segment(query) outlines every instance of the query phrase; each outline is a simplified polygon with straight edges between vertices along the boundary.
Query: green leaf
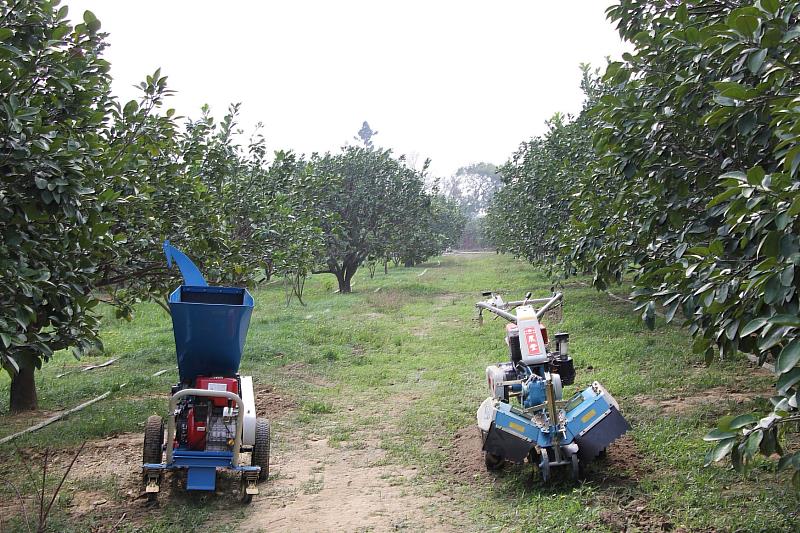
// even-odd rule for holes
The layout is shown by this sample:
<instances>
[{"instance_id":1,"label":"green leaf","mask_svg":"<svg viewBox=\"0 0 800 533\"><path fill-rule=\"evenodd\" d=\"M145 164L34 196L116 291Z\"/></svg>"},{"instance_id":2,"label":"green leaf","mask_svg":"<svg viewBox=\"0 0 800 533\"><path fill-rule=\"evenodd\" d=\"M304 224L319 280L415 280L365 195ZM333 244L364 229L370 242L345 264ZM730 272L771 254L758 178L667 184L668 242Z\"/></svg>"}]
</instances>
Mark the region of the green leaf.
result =
<instances>
[{"instance_id":1,"label":"green leaf","mask_svg":"<svg viewBox=\"0 0 800 533\"><path fill-rule=\"evenodd\" d=\"M720 441L706 456L704 466L708 466L713 463L721 460L731 452L731 450L736 442L736 438L731 438Z\"/></svg>"},{"instance_id":2,"label":"green leaf","mask_svg":"<svg viewBox=\"0 0 800 533\"><path fill-rule=\"evenodd\" d=\"M716 441L730 438L735 437L738 433L718 428L715 428L705 435L704 438L705 441Z\"/></svg>"},{"instance_id":3,"label":"green leaf","mask_svg":"<svg viewBox=\"0 0 800 533\"><path fill-rule=\"evenodd\" d=\"M779 0L759 0L758 5L767 12L772 14L776 14L779 10L780 6Z\"/></svg>"},{"instance_id":4,"label":"green leaf","mask_svg":"<svg viewBox=\"0 0 800 533\"><path fill-rule=\"evenodd\" d=\"M745 415L740 415L734 418L728 425L730 429L739 429L747 425L752 424L758 422L759 419L760 418L753 414L743 414Z\"/></svg>"},{"instance_id":5,"label":"green leaf","mask_svg":"<svg viewBox=\"0 0 800 533\"><path fill-rule=\"evenodd\" d=\"M800 327L800 316L788 314L778 314L780 315L775 315L769 318L768 321L770 324L780 326L787 326Z\"/></svg>"},{"instance_id":6,"label":"green leaf","mask_svg":"<svg viewBox=\"0 0 800 533\"><path fill-rule=\"evenodd\" d=\"M767 318L760 317L752 320L745 325L740 332L740 337L744 337L749 335L755 332L760 329L766 324L768 320Z\"/></svg>"},{"instance_id":7,"label":"green leaf","mask_svg":"<svg viewBox=\"0 0 800 533\"><path fill-rule=\"evenodd\" d=\"M793 464L794 460L800 457L800 451L792 453L787 453L782 456L778 462L777 468L779 471L784 469Z\"/></svg>"},{"instance_id":8,"label":"green leaf","mask_svg":"<svg viewBox=\"0 0 800 533\"><path fill-rule=\"evenodd\" d=\"M753 431L748 437L745 443L744 450L748 458L753 458L759 449L760 444L763 438L763 431Z\"/></svg>"},{"instance_id":9,"label":"green leaf","mask_svg":"<svg viewBox=\"0 0 800 533\"><path fill-rule=\"evenodd\" d=\"M712 86L718 90L722 96L740 100L746 100L752 96L753 96L751 88L736 82L726 81L724 82L712 82Z\"/></svg>"},{"instance_id":10,"label":"green leaf","mask_svg":"<svg viewBox=\"0 0 800 533\"><path fill-rule=\"evenodd\" d=\"M737 195L741 190L737 187L730 187L720 194L716 196L707 204L707 208L713 207Z\"/></svg>"},{"instance_id":11,"label":"green leaf","mask_svg":"<svg viewBox=\"0 0 800 533\"><path fill-rule=\"evenodd\" d=\"M4 41L14 35L14 31L9 28L0 28L0 41Z\"/></svg>"},{"instance_id":12,"label":"green leaf","mask_svg":"<svg viewBox=\"0 0 800 533\"><path fill-rule=\"evenodd\" d=\"M800 339L795 338L787 345L783 348L776 361L775 368L776 373L781 374L788 372L791 369L800 361Z\"/></svg>"},{"instance_id":13,"label":"green leaf","mask_svg":"<svg viewBox=\"0 0 800 533\"><path fill-rule=\"evenodd\" d=\"M800 367L795 367L780 376L776 385L777 392L782 395L786 393L790 388L800 380Z\"/></svg>"},{"instance_id":14,"label":"green leaf","mask_svg":"<svg viewBox=\"0 0 800 533\"><path fill-rule=\"evenodd\" d=\"M761 49L751 53L748 59L747 64L749 70L754 74L758 73L766 57L767 53L767 49Z\"/></svg>"},{"instance_id":15,"label":"green leaf","mask_svg":"<svg viewBox=\"0 0 800 533\"><path fill-rule=\"evenodd\" d=\"M763 431L763 438L760 445L759 450L762 456L769 457L780 449L777 440L777 428L771 428L771 429Z\"/></svg>"},{"instance_id":16,"label":"green leaf","mask_svg":"<svg viewBox=\"0 0 800 533\"><path fill-rule=\"evenodd\" d=\"M55 40L60 40L64 38L70 31L70 27L66 24L62 24L54 29L51 37Z\"/></svg>"},{"instance_id":17,"label":"green leaf","mask_svg":"<svg viewBox=\"0 0 800 533\"><path fill-rule=\"evenodd\" d=\"M759 25L759 21L756 17L748 15L740 15L734 19L734 24L735 28L744 35L749 36L753 34L757 30Z\"/></svg>"},{"instance_id":18,"label":"green leaf","mask_svg":"<svg viewBox=\"0 0 800 533\"><path fill-rule=\"evenodd\" d=\"M763 239L758 251L759 257L764 258L777 257L779 253L780 240L781 234L777 231L770 231Z\"/></svg>"},{"instance_id":19,"label":"green leaf","mask_svg":"<svg viewBox=\"0 0 800 533\"><path fill-rule=\"evenodd\" d=\"M14 358L9 355L5 355L4 357L8 364L13 368L15 372L19 372L19 366L17 362ZM5 336L4 334L0 334L0 336ZM3 341L5 345L5 338Z\"/></svg>"},{"instance_id":20,"label":"green leaf","mask_svg":"<svg viewBox=\"0 0 800 533\"><path fill-rule=\"evenodd\" d=\"M797 169L800 164L800 144L788 151L784 159L784 170L792 176L796 173Z\"/></svg>"},{"instance_id":21,"label":"green leaf","mask_svg":"<svg viewBox=\"0 0 800 533\"><path fill-rule=\"evenodd\" d=\"M785 338L785 334L790 329L786 327L778 327L770 330L766 336L759 339L757 343L758 350L765 351L780 343Z\"/></svg>"},{"instance_id":22,"label":"green leaf","mask_svg":"<svg viewBox=\"0 0 800 533\"><path fill-rule=\"evenodd\" d=\"M678 8L675 13L675 20L678 22L683 23L687 22L688 18L688 12L687 8L685 4L680 4Z\"/></svg>"},{"instance_id":23,"label":"green leaf","mask_svg":"<svg viewBox=\"0 0 800 533\"><path fill-rule=\"evenodd\" d=\"M800 212L800 195L797 195L797 196L793 201L788 211L786 212L791 216L797 216Z\"/></svg>"},{"instance_id":24,"label":"green leaf","mask_svg":"<svg viewBox=\"0 0 800 533\"><path fill-rule=\"evenodd\" d=\"M86 28L91 32L96 32L100 29L101 25L100 21L97 18L92 12L88 10L84 12L83 18Z\"/></svg>"},{"instance_id":25,"label":"green leaf","mask_svg":"<svg viewBox=\"0 0 800 533\"><path fill-rule=\"evenodd\" d=\"M766 174L765 170L760 166L755 166L747 171L747 181L752 185L756 186L761 185Z\"/></svg>"}]
</instances>

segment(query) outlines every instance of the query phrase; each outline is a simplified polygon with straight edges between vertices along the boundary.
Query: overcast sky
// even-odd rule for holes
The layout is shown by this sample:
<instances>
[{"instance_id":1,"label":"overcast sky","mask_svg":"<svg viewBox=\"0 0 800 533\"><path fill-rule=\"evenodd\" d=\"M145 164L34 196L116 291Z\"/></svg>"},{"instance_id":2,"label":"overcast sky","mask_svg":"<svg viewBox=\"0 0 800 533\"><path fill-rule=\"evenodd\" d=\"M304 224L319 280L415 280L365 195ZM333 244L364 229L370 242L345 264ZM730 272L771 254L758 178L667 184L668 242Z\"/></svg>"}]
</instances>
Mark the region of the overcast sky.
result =
<instances>
[{"instance_id":1,"label":"overcast sky","mask_svg":"<svg viewBox=\"0 0 800 533\"><path fill-rule=\"evenodd\" d=\"M581 104L579 63L604 64L606 56L619 57L625 48L603 13L612 0L381 1L329 0L248 1L244 0L66 0L73 21L79 21L85 8L95 13L109 37L114 90L124 101L138 96L132 86L160 66L175 94L167 103L182 115L196 117L205 102L219 118L231 102L242 102L242 127L249 132L261 120L270 148L305 152L334 150L351 140L365 119L379 134L375 143L401 153L432 159L432 172L444 176L467 164L480 161L503 163L521 142L544 131L544 121L557 111L575 112Z\"/></svg>"}]
</instances>

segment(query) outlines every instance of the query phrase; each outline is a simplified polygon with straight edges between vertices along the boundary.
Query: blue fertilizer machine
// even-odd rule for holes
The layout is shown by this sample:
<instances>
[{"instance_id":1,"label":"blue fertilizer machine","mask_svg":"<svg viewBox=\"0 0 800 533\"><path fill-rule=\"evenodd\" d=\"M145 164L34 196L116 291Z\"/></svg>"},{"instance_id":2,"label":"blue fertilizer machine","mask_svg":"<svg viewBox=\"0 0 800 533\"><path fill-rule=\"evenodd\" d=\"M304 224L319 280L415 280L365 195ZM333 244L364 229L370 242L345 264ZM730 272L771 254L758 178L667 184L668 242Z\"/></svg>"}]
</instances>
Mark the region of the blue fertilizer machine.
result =
<instances>
[{"instance_id":1,"label":"blue fertilizer machine","mask_svg":"<svg viewBox=\"0 0 800 533\"><path fill-rule=\"evenodd\" d=\"M158 414L148 418L145 430L142 468L146 494L153 500L159 493L165 470L180 470L186 473L185 489L193 491L216 491L217 469L234 473L237 498L247 504L258 491L257 483L267 479L269 471L270 427L266 419L257 417L252 377L239 375L238 371L254 304L251 294L244 288L208 286L199 270L186 255L170 245L168 241L163 246L168 265L177 264L185 283L172 292L169 297L180 382L173 387L166 422Z\"/></svg>"},{"instance_id":2,"label":"blue fertilizer machine","mask_svg":"<svg viewBox=\"0 0 800 533\"><path fill-rule=\"evenodd\" d=\"M620 412L618 404L603 386L596 381L567 400L563 399L563 386L574 384L575 376L574 364L569 352L569 334L556 332L551 343L547 330L540 321L546 313L563 306L563 294L557 293L548 298L532 299L529 292L524 300L505 302L499 294L484 292L487 299L476 304L481 320L484 309L508 321L505 338L509 348L510 361L491 365L485 370L490 395L477 410L477 424L480 431L486 469L497 470L507 462L523 463L527 458L545 482L550 480L556 468L567 469L573 479L578 480L583 465L603 454L608 446L631 428Z\"/></svg>"}]
</instances>

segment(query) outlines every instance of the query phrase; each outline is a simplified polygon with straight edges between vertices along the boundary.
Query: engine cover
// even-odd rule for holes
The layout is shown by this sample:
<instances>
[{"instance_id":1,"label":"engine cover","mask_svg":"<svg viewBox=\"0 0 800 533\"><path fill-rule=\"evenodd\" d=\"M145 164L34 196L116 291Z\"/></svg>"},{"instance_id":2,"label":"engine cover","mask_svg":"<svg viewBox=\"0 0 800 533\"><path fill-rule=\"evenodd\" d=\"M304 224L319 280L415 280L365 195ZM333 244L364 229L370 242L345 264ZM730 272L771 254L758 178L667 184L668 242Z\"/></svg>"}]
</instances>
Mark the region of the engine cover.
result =
<instances>
[{"instance_id":1,"label":"engine cover","mask_svg":"<svg viewBox=\"0 0 800 533\"><path fill-rule=\"evenodd\" d=\"M215 377L198 377L196 381L195 387L199 389L222 391L227 391L239 395L238 382L236 378ZM212 398L213 405L216 407L224 407L228 406L228 399L221 397Z\"/></svg>"}]
</instances>

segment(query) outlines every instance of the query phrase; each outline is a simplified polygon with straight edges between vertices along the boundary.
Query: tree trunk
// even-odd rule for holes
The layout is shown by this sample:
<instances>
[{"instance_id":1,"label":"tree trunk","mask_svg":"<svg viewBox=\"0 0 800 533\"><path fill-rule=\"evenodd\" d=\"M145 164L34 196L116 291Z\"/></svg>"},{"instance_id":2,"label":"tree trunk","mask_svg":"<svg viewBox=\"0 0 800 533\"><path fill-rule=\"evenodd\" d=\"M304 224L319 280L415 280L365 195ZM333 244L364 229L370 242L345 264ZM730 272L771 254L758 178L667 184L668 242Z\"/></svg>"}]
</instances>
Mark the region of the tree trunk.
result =
<instances>
[{"instance_id":1,"label":"tree trunk","mask_svg":"<svg viewBox=\"0 0 800 533\"><path fill-rule=\"evenodd\" d=\"M338 281L339 289L339 293L351 293L351 277L346 275L346 271L343 269L342 271L335 273Z\"/></svg>"},{"instance_id":2,"label":"tree trunk","mask_svg":"<svg viewBox=\"0 0 800 533\"><path fill-rule=\"evenodd\" d=\"M35 373L35 366L32 363L21 365L19 371L12 376L10 391L10 411L17 412L37 409L38 405L34 375Z\"/></svg>"}]
</instances>

